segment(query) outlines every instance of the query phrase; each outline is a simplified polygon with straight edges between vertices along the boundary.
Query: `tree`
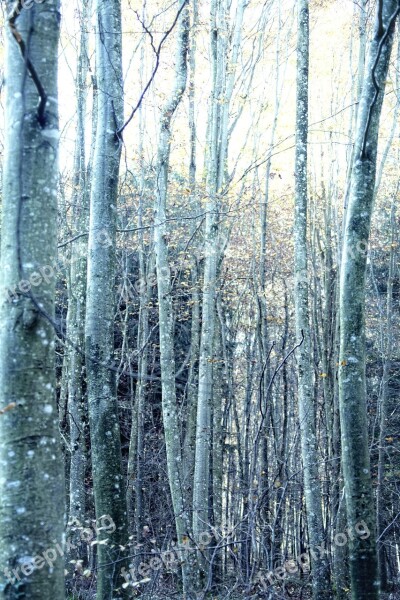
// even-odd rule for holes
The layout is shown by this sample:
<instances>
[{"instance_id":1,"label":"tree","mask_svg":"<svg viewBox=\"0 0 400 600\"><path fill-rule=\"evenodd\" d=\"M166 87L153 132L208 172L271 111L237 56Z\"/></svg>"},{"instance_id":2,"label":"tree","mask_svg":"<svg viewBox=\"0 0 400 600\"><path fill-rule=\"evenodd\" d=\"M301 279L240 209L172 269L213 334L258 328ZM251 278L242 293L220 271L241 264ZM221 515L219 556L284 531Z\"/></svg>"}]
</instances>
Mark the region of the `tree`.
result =
<instances>
[{"instance_id":1,"label":"tree","mask_svg":"<svg viewBox=\"0 0 400 600\"><path fill-rule=\"evenodd\" d=\"M361 523L365 523L365 535L358 535L350 542L350 562L351 590L352 598L378 599L379 588L376 547L374 500L371 481L366 404L365 308L366 249L369 241L375 184L379 124L390 57L393 41L394 24L399 10L398 2L391 0L383 0L378 3L375 22L364 79L358 115L349 201L346 217L340 278L339 316L340 320L339 392L342 446L342 458L346 500L348 527L354 531Z\"/></svg>"},{"instance_id":2,"label":"tree","mask_svg":"<svg viewBox=\"0 0 400 600\"><path fill-rule=\"evenodd\" d=\"M34 600L64 598L63 532L64 482L63 467L59 438L55 390L54 347L54 309L58 168L58 75L59 1L46 1L25 9L22 2L7 1L6 6L9 12L6 40L6 152L5 156L2 219L0 333L0 491L0 564L4 570L0 575L0 597L6 599L22 597ZM45 552L56 547L53 562L42 558Z\"/></svg>"},{"instance_id":3,"label":"tree","mask_svg":"<svg viewBox=\"0 0 400 600\"><path fill-rule=\"evenodd\" d=\"M96 41L96 79L98 87L96 136L91 185L85 338L88 404L95 509L98 522L106 516L112 519L116 529L112 535L100 530L97 556L99 567L97 583L97 599L102 600L109 599L123 582L119 573L123 565L121 558L128 535L125 487L121 461L120 431L117 402L114 361L115 247L119 171L122 141L118 132L123 124L123 109L121 11L120 0L97 0L95 7L97 18Z\"/></svg>"},{"instance_id":4,"label":"tree","mask_svg":"<svg viewBox=\"0 0 400 600\"><path fill-rule=\"evenodd\" d=\"M171 130L172 118L179 105L186 88L187 78L187 61L189 38L189 11L184 0L180 8L179 27L174 87L162 111L157 163L157 174L154 210L155 215L154 236L158 297L160 352L162 395L162 409L167 461L168 478L173 507L178 544L183 544L189 539L190 521L186 506L183 479L184 466L181 445L177 406L175 377L174 322L171 289L171 271L168 259L168 247L166 241L166 207L168 191L168 176L170 160ZM181 555L184 594L192 594L192 571L188 553Z\"/></svg>"},{"instance_id":5,"label":"tree","mask_svg":"<svg viewBox=\"0 0 400 600\"><path fill-rule=\"evenodd\" d=\"M298 354L298 398L302 457L304 473L304 488L307 513L307 522L310 547L315 548L324 543L325 535L322 513L322 505L318 466L318 454L315 417L312 357L312 341L309 318L308 277L307 234L307 215L308 193L307 173L308 110L309 42L309 0L300 0L299 5L298 43L297 52L297 102L296 125L295 194L295 216L294 223L295 245L295 308L296 332L299 340L303 339ZM313 599L331 598L329 565L326 554L312 560Z\"/></svg>"},{"instance_id":6,"label":"tree","mask_svg":"<svg viewBox=\"0 0 400 600\"><path fill-rule=\"evenodd\" d=\"M77 66L76 87L77 109L77 132L74 153L74 182L72 202L72 235L79 238L72 243L70 266L68 280L68 307L66 335L71 344L67 349L68 407L71 452L70 471L69 522L83 525L85 517L86 497L85 479L87 458L86 453L86 397L84 389L84 335L87 267L87 240L86 233L88 228L89 206L85 143L86 94L87 92L86 83L88 68L88 14L91 0L84 0L82 9L80 45Z\"/></svg>"},{"instance_id":7,"label":"tree","mask_svg":"<svg viewBox=\"0 0 400 600\"><path fill-rule=\"evenodd\" d=\"M212 434L211 424L213 389L213 374L214 338L216 314L215 300L216 296L218 253L218 205L217 194L222 184L225 165L225 153L221 161L221 106L226 58L224 54L224 43L221 29L226 23L226 5L224 0L212 0L210 7L211 30L210 37L212 64L212 89L209 110L207 157L207 195L205 235L205 258L201 316L202 322L200 339L197 412L194 477L193 488L193 532L196 543L201 546L201 535L208 530L209 488L210 466L210 449ZM201 576L205 576L205 566L204 554L199 551L198 556ZM201 578L196 585L201 586Z\"/></svg>"}]
</instances>

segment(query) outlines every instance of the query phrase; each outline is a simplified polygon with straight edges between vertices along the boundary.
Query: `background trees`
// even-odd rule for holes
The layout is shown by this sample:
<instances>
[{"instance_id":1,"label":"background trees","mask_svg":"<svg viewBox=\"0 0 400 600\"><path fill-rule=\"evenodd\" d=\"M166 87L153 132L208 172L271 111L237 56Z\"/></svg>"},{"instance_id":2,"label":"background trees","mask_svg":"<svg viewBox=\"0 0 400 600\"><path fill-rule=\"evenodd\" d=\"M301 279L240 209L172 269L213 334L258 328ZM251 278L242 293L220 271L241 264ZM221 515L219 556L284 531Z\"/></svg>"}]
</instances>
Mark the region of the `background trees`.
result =
<instances>
[{"instance_id":1,"label":"background trees","mask_svg":"<svg viewBox=\"0 0 400 600\"><path fill-rule=\"evenodd\" d=\"M376 594L375 513L378 521L377 547L383 588L394 591L398 569L399 466L398 461L398 299L398 40L386 27L397 3L235 1L166 3L102 2L63 6L60 64L62 130L55 315L49 321L17 307L30 298L22 291L3 303L1 329L4 371L0 417L4 466L2 512L28 495L10 487L17 467L29 475L29 462L13 464L7 453L14 452L20 423L14 404L22 386L31 399L42 363L23 354L20 314L48 337L56 330L56 389L67 483L68 540L67 593L75 598L136 596L154 598L197 593L220 598L309 596L344 597ZM44 243L54 224L38 197L54 201L53 162L44 174L37 165L42 151L52 153L53 140L24 150L23 179L15 171L21 143L7 127L4 165L2 251L5 287L18 284L17 253L36 271L55 254L54 243ZM13 85L25 85L30 115L37 117L38 94L14 43L7 101L7 118L18 119L20 98ZM36 27L29 55L33 65L50 65L43 77L54 77L55 50L36 48ZM17 206L18 187L32 186L44 179L30 216L27 202L19 224ZM28 34L31 20L54 4L47 0L15 20ZM0 548L10 548L8 533L21 525L2 520ZM369 568L348 570L348 555L358 560L368 550ZM44 281L45 299L35 293L51 316L51 282ZM19 547L13 561L45 551ZM32 241L28 217L44 226ZM34 481L41 482L39 461L35 466ZM37 375L20 376L30 366ZM365 333L361 315L365 297ZM355 310L361 319L347 318Z\"/></svg>"}]
</instances>

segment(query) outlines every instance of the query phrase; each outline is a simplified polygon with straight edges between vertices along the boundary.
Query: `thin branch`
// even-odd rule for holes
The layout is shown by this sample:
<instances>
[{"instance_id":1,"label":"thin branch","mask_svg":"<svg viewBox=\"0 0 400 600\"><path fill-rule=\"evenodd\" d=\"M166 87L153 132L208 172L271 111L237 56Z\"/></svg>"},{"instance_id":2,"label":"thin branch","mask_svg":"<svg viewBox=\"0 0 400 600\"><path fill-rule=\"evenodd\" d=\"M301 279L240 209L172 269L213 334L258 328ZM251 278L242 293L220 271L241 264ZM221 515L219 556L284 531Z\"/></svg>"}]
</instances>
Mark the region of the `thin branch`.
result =
<instances>
[{"instance_id":1,"label":"thin branch","mask_svg":"<svg viewBox=\"0 0 400 600\"><path fill-rule=\"evenodd\" d=\"M38 120L42 128L45 124L45 112L47 101L47 95L38 75L36 70L28 56L26 45L16 26L16 21L21 12L24 8L21 0L16 0L11 13L8 18L8 21L11 32L19 47L29 73L37 89L40 99L38 110Z\"/></svg>"},{"instance_id":2,"label":"thin branch","mask_svg":"<svg viewBox=\"0 0 400 600\"><path fill-rule=\"evenodd\" d=\"M393 14L389 19L389 22L385 32L382 36L378 46L377 54L373 66L371 74L372 80L375 90L374 97L368 109L368 116L363 138L363 141L361 149L361 158L366 158L366 149L369 130L372 119L372 112L377 101L381 90L376 79L376 71L383 47L391 31L397 17L400 12L400 3ZM382 28L382 16L379 12L381 9L381 4L379 4L378 11L378 33L383 31Z\"/></svg>"},{"instance_id":3,"label":"thin branch","mask_svg":"<svg viewBox=\"0 0 400 600\"><path fill-rule=\"evenodd\" d=\"M154 79L160 65L160 55L163 45L175 27L182 12L189 0L183 0L183 1L179 9L171 26L164 34L157 48L155 47L153 35L142 21L138 15L138 19L141 23L144 30L150 37L150 42L156 57L156 62L154 68L148 81L140 96L138 101L124 125L117 131L117 136L120 137L125 129L130 123L134 117Z\"/></svg>"}]
</instances>

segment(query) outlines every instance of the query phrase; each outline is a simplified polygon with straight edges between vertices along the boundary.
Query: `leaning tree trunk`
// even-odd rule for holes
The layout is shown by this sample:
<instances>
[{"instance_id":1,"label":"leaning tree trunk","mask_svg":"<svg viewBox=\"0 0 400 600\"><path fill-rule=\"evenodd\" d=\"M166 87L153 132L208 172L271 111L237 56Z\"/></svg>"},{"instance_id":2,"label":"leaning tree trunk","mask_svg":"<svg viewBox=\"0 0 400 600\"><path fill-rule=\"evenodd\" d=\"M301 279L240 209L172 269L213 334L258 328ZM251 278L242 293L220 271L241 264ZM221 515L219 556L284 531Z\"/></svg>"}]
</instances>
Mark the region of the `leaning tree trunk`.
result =
<instances>
[{"instance_id":1,"label":"leaning tree trunk","mask_svg":"<svg viewBox=\"0 0 400 600\"><path fill-rule=\"evenodd\" d=\"M115 595L115 591L123 582L119 575L123 562L114 563L121 560L120 545L124 546L128 534L127 525L125 486L122 472L119 423L113 358L114 352L114 316L115 242L119 168L121 151L121 139L117 132L122 125L123 113L123 98L121 52L121 25L120 0L97 0L95 4L97 19L96 44L96 78L98 87L97 106L97 125L91 189L85 335L88 403L95 510L98 521L106 515L112 519L116 528L113 534L100 531L99 541L108 538L108 542L97 544L98 571L97 586L97 600L107 600Z\"/></svg>"},{"instance_id":2,"label":"leaning tree trunk","mask_svg":"<svg viewBox=\"0 0 400 600\"><path fill-rule=\"evenodd\" d=\"M160 353L162 393L162 409L167 461L168 478L173 507L178 544L183 544L190 536L190 518L185 506L185 491L183 485L183 466L177 405L175 379L174 322L171 289L171 276L166 238L166 207L168 191L168 174L170 158L171 130L171 121L185 91L187 79L187 60L189 37L189 12L185 0L181 5L182 13L180 17L176 67L174 88L162 112L158 156L156 191L154 209L155 214L154 235L158 296ZM190 555L181 553L181 559L184 595L189 598L192 591L192 573Z\"/></svg>"},{"instance_id":3,"label":"leaning tree trunk","mask_svg":"<svg viewBox=\"0 0 400 600\"><path fill-rule=\"evenodd\" d=\"M378 3L377 16L369 51L369 55L358 114L354 158L351 177L351 188L346 220L341 268L339 312L340 318L340 350L339 383L343 470L344 476L348 525L353 531L362 520L368 528L364 535L355 535L350 544L350 566L352 598L375 599L379 598L379 589L376 544L374 502L370 470L366 403L365 304L366 249L369 239L375 182L379 123L393 39L394 24L399 10L398 2L394 0L384 0Z\"/></svg>"},{"instance_id":4,"label":"leaning tree trunk","mask_svg":"<svg viewBox=\"0 0 400 600\"><path fill-rule=\"evenodd\" d=\"M59 440L55 386L54 351L54 306L56 243L58 163L58 109L57 64L60 14L58 0L46 0L25 11L21 2L7 2L6 7L10 11L6 36L6 116L1 263L0 347L0 598L7 600L22 598L49 600L64 598L63 534L65 497L64 490L63 462ZM50 560L38 559L50 549L55 549Z\"/></svg>"},{"instance_id":5,"label":"leaning tree trunk","mask_svg":"<svg viewBox=\"0 0 400 600\"><path fill-rule=\"evenodd\" d=\"M307 512L307 521L310 547L315 548L325 542L325 536L322 512L321 491L319 479L317 439L316 434L311 337L309 317L307 240L307 212L308 196L307 173L308 111L309 38L309 15L308 0L299 0L299 7L297 86L296 145L295 220L295 303L296 331L299 339L304 338L299 350L298 363L299 416L300 422L301 446L304 474L304 487ZM312 562L313 599L318 600L331 598L329 564L325 554L313 553L316 557Z\"/></svg>"}]
</instances>

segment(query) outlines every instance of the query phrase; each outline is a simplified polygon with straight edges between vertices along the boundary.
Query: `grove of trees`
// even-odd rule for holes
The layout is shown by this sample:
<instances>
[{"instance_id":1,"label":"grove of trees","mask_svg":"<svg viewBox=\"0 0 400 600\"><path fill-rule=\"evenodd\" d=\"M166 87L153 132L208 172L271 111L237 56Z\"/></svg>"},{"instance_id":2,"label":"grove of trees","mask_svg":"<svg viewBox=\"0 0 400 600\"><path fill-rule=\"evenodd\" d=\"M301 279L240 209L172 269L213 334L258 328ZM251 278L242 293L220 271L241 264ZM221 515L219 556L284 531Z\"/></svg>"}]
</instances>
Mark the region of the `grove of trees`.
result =
<instances>
[{"instance_id":1,"label":"grove of trees","mask_svg":"<svg viewBox=\"0 0 400 600\"><path fill-rule=\"evenodd\" d=\"M0 171L1 180L0 321L0 600L240 599L387 600L400 597L400 285L399 256L400 228L400 71L399 0L70 0L2 0Z\"/></svg>"}]
</instances>

